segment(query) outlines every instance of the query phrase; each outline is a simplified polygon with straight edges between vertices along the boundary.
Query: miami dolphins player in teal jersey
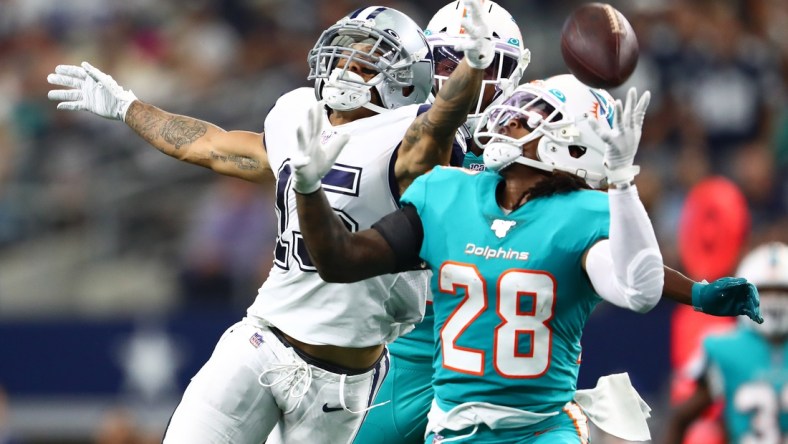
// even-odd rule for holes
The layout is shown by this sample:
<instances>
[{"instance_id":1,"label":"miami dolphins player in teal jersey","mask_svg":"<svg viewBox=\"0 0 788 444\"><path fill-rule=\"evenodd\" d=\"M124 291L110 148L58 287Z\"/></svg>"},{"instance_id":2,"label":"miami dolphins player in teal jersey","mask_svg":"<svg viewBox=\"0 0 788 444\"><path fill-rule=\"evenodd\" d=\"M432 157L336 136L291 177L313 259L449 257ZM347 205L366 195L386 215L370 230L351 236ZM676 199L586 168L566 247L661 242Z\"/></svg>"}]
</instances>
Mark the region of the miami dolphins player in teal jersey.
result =
<instances>
[{"instance_id":1,"label":"miami dolphins player in teal jersey","mask_svg":"<svg viewBox=\"0 0 788 444\"><path fill-rule=\"evenodd\" d=\"M692 370L698 383L694 394L673 411L664 443L680 444L688 425L716 400L723 399L723 421L728 443L783 443L788 441L788 244L773 242L758 246L743 259L737 273L756 285L761 296L761 308L765 322L761 324L742 323L732 332L707 337L703 342L701 358ZM746 359L741 358L746 350Z\"/></svg>"},{"instance_id":2,"label":"miami dolphins player in teal jersey","mask_svg":"<svg viewBox=\"0 0 788 444\"><path fill-rule=\"evenodd\" d=\"M413 444L422 442L427 422L427 417L433 397L432 386L434 344L433 333L433 313L431 300L429 296L424 318L411 332L397 339L388 346L391 359L390 370L373 403L380 405L368 413L354 442L358 444ZM493 100L510 94L518 84L530 60L530 52L523 45L523 39L519 29L511 15L495 2L486 0L482 11L488 26L488 36L495 44L494 60L486 70L477 102L469 114L467 122L460 130L458 137L464 136L458 145L467 147L462 165L467 168L478 169L483 166L481 156L476 157L474 149L479 153L471 139L471 131L485 109ZM445 5L434 15L425 29L425 33L432 52L435 69L435 86L432 92L436 95L464 56L464 52L455 50L455 46L466 38L463 23L465 8L460 0ZM453 157L451 165L461 165Z\"/></svg>"},{"instance_id":3,"label":"miami dolphins player in teal jersey","mask_svg":"<svg viewBox=\"0 0 788 444\"><path fill-rule=\"evenodd\" d=\"M399 338L389 345L391 360L390 370L375 400L378 407L369 412L355 441L359 444L413 444L422 442L433 397L432 383L434 346L434 329L432 304L429 297L423 321L411 332ZM489 38L496 44L495 59L486 71L479 97L460 133L465 133L460 145L466 147L462 164L464 168L479 171L484 169L482 151L472 138L472 133L484 111L491 105L509 97L519 84L530 61L530 51L525 48L522 33L511 15L495 2L485 1L484 10L490 30ZM435 69L435 83L432 94L437 93L465 55L453 47L465 37L462 22L465 10L460 1L452 1L437 12L426 27L425 34L432 51ZM719 297L724 289L728 302L750 296L749 287L740 280L723 279L710 285L696 283L677 272L666 267L665 296L686 304L692 304L693 288L696 295L696 305L709 301L719 302L727 300ZM716 307L707 307L700 311L713 312ZM725 314L734 313L728 309ZM702 300L700 290L704 291Z\"/></svg>"},{"instance_id":4,"label":"miami dolphins player in teal jersey","mask_svg":"<svg viewBox=\"0 0 788 444\"><path fill-rule=\"evenodd\" d=\"M618 102L615 118L610 107L601 106L602 95L567 75L519 87L502 105L493 106L484 113L494 131L476 133L484 139L486 173L439 167L416 180L402 197L403 208L378 221L371 229L351 234L333 214L322 191L296 195L299 219L306 245L322 278L328 281L348 282L426 264L433 272L435 354L433 384L435 398L429 416L427 442L588 442L587 411L602 429L626 439L649 438L642 402L627 385L628 398L613 390L601 398L617 399L625 416L613 419L607 405L596 405L583 396L574 401L580 352L580 335L587 316L602 299L635 311L646 312L658 302L663 288L663 264L651 226L632 181L639 170L633 163L649 95L629 91L625 106ZM293 160L297 179L310 184L329 168L335 153L324 153L319 145L319 120L313 119L310 126L300 128L302 154ZM605 179L612 185L608 194L589 189ZM445 220L452 220L452 230L446 230ZM745 310L757 317L756 306Z\"/></svg>"}]
</instances>

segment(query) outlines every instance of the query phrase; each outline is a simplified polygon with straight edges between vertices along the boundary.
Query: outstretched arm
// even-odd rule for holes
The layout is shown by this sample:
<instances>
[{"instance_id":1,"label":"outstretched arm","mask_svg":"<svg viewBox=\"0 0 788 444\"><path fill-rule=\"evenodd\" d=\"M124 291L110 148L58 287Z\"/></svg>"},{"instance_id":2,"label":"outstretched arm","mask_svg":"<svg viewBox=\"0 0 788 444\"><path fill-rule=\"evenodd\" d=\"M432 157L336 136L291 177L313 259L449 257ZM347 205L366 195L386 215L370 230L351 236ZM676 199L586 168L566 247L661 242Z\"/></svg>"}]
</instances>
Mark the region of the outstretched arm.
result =
<instances>
[{"instance_id":1,"label":"outstretched arm","mask_svg":"<svg viewBox=\"0 0 788 444\"><path fill-rule=\"evenodd\" d=\"M639 143L643 121L650 98L648 90L639 99L635 88L630 88L625 103L617 100L613 128L591 125L607 145L605 156L605 169L611 188L608 193L610 212L609 240L600 241L589 249L584 260L585 269L593 286L599 295L617 305L639 312L647 312L659 302L664 284L664 265L651 222L640 200L633 179L640 169L633 162Z\"/></svg>"},{"instance_id":2,"label":"outstretched arm","mask_svg":"<svg viewBox=\"0 0 788 444\"><path fill-rule=\"evenodd\" d=\"M309 194L295 193L297 209L301 231L311 259L322 279L328 282L354 282L374 276L396 272L397 261L394 251L378 231L373 228L354 233L349 231L330 207L322 188Z\"/></svg>"},{"instance_id":3,"label":"outstretched arm","mask_svg":"<svg viewBox=\"0 0 788 444\"><path fill-rule=\"evenodd\" d=\"M485 68L492 62L494 54L494 46L489 37L489 28L481 11L482 6L479 0L464 0L468 13L463 24L469 38L456 49L465 51L465 56L438 93L432 107L426 112L417 117L408 130L399 149L395 169L395 174L402 194L415 178L431 169L436 165L445 165L449 162L455 134L459 127L467 120L467 116L479 95Z\"/></svg>"},{"instance_id":4,"label":"outstretched arm","mask_svg":"<svg viewBox=\"0 0 788 444\"><path fill-rule=\"evenodd\" d=\"M59 65L47 79L50 84L70 88L50 91L47 97L60 102L57 107L63 110L85 110L106 118L123 121L146 141L161 152L177 159L212 169L216 172L254 182L262 182L272 176L261 134L244 131L226 131L210 123L189 117L169 113L149 104L139 101L131 91L125 90L110 76L85 62L81 66Z\"/></svg>"},{"instance_id":5,"label":"outstretched arm","mask_svg":"<svg viewBox=\"0 0 788 444\"><path fill-rule=\"evenodd\" d=\"M190 117L169 113L149 104L136 100L130 105L124 121L127 125L152 146L167 155L182 161L205 167L221 174L259 183L273 177L264 147L262 134L245 131L226 131L213 124Z\"/></svg>"},{"instance_id":6,"label":"outstretched arm","mask_svg":"<svg viewBox=\"0 0 788 444\"><path fill-rule=\"evenodd\" d=\"M697 282L670 268L665 266L665 281L663 291L663 296L682 304L691 306L697 311L714 316L734 316L745 315L757 323L763 323L763 319L760 313L759 302L759 294L755 286L744 278L722 277L710 283L702 282Z\"/></svg>"},{"instance_id":7,"label":"outstretched arm","mask_svg":"<svg viewBox=\"0 0 788 444\"><path fill-rule=\"evenodd\" d=\"M299 227L309 254L321 277L327 282L352 282L378 275L396 272L398 267L397 253L377 229L369 229L354 233L349 231L332 209L322 188L321 180L330 169L349 137L347 134L337 134L324 143L321 137L323 123L321 105L317 103L309 113L306 124L298 129L297 134L298 144L296 152L291 159L291 165L293 169L293 188L295 192Z\"/></svg>"}]
</instances>

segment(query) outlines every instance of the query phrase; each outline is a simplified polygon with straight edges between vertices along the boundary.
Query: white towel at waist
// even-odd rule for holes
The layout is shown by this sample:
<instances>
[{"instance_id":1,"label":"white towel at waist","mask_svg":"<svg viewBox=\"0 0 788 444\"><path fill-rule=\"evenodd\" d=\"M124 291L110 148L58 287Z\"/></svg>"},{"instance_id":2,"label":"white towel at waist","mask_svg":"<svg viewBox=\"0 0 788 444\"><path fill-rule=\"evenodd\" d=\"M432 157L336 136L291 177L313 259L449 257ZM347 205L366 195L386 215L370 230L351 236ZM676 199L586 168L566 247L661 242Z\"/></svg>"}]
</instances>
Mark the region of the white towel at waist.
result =
<instances>
[{"instance_id":1,"label":"white towel at waist","mask_svg":"<svg viewBox=\"0 0 788 444\"><path fill-rule=\"evenodd\" d=\"M627 373L621 373L600 377L595 388L576 391L574 399L591 421L602 430L614 436L630 441L647 441L651 439L649 428L646 420L650 417L650 408L633 387Z\"/></svg>"}]
</instances>

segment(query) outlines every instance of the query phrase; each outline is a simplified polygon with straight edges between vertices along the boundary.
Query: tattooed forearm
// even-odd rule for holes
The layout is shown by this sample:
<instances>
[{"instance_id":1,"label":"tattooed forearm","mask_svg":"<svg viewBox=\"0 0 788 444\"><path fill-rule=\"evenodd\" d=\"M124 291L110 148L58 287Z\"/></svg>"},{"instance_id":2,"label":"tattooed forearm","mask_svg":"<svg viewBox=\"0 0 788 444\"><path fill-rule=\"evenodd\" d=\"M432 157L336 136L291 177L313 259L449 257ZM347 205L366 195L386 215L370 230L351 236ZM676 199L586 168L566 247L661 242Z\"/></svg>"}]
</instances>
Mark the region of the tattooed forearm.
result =
<instances>
[{"instance_id":1,"label":"tattooed forearm","mask_svg":"<svg viewBox=\"0 0 788 444\"><path fill-rule=\"evenodd\" d=\"M429 162L440 161L451 147L451 142L457 129L464 123L480 92L483 71L471 68L467 63L461 63L441 88L431 109L417 118L405 134L404 143L413 146L418 146L421 140L429 140L438 141L438 146L432 146L424 152L425 160ZM429 139L424 138L429 135Z\"/></svg>"},{"instance_id":2,"label":"tattooed forearm","mask_svg":"<svg viewBox=\"0 0 788 444\"><path fill-rule=\"evenodd\" d=\"M224 155L211 151L211 158L223 162L233 163L238 169L245 170L251 170L253 171L261 169L261 165L259 160L244 156L234 155Z\"/></svg>"},{"instance_id":3,"label":"tattooed forearm","mask_svg":"<svg viewBox=\"0 0 788 444\"><path fill-rule=\"evenodd\" d=\"M193 142L204 135L207 130L206 124L198 120L175 117L165 121L160 133L161 137L166 141L171 144L177 149Z\"/></svg>"},{"instance_id":4,"label":"tattooed forearm","mask_svg":"<svg viewBox=\"0 0 788 444\"><path fill-rule=\"evenodd\" d=\"M136 101L130 106L125 122L146 141L164 153L171 154L171 150L177 150L186 145L190 144L206 134L208 125L202 121L168 113L151 105Z\"/></svg>"},{"instance_id":5,"label":"tattooed forearm","mask_svg":"<svg viewBox=\"0 0 788 444\"><path fill-rule=\"evenodd\" d=\"M448 79L438 93L433 108L435 112L429 112L427 118L429 126L436 132L452 135L467 118L468 114L478 98L481 88L481 81L483 77L483 70L473 69L466 63L460 63L457 69Z\"/></svg>"}]
</instances>

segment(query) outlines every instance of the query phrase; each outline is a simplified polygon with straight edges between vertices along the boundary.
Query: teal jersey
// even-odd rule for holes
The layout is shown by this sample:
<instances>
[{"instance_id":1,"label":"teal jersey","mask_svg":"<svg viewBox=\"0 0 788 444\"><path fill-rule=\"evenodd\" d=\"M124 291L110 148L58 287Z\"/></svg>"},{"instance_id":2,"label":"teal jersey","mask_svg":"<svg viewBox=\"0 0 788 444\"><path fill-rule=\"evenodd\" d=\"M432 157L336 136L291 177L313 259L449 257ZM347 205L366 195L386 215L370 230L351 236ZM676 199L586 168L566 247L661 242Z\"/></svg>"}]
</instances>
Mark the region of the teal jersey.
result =
<instances>
[{"instance_id":1,"label":"teal jersey","mask_svg":"<svg viewBox=\"0 0 788 444\"><path fill-rule=\"evenodd\" d=\"M730 442L785 442L788 437L788 341L777 345L771 344L757 332L744 328L740 328L730 333L706 337L703 343L703 349L706 359L706 376L713 395L724 398L724 410L723 415Z\"/></svg>"},{"instance_id":2,"label":"teal jersey","mask_svg":"<svg viewBox=\"0 0 788 444\"><path fill-rule=\"evenodd\" d=\"M436 342L433 383L436 397L442 409L447 410L466 402L479 401L537 412L551 412L559 409L574 396L581 352L580 341L583 327L589 315L601 299L593 290L581 264L583 255L593 244L608 237L609 211L607 195L601 192L586 190L534 199L506 216L495 200L495 190L502 177L493 172L473 172L464 169L437 167L430 172L416 179L403 196L402 202L415 206L423 224L424 234L420 256L434 272L431 284L435 317L434 326Z\"/></svg>"},{"instance_id":3,"label":"teal jersey","mask_svg":"<svg viewBox=\"0 0 788 444\"><path fill-rule=\"evenodd\" d=\"M471 170L478 171L482 171L486 169L483 158L483 155L477 155L469 150L465 153L463 161L463 167Z\"/></svg>"}]
</instances>

